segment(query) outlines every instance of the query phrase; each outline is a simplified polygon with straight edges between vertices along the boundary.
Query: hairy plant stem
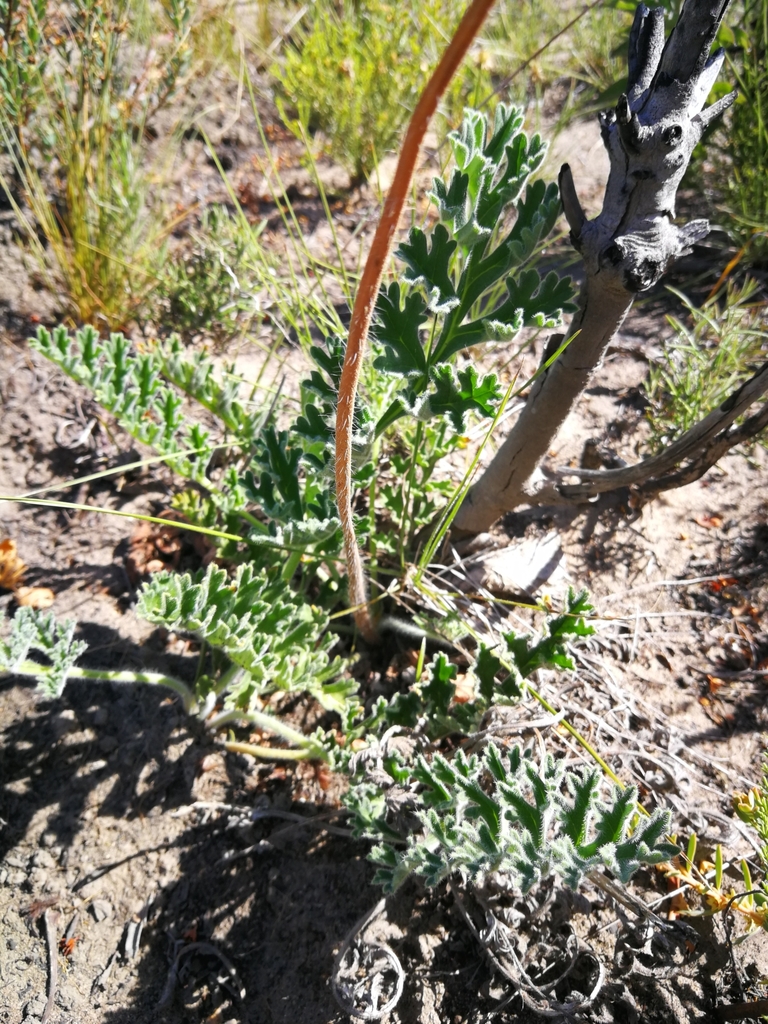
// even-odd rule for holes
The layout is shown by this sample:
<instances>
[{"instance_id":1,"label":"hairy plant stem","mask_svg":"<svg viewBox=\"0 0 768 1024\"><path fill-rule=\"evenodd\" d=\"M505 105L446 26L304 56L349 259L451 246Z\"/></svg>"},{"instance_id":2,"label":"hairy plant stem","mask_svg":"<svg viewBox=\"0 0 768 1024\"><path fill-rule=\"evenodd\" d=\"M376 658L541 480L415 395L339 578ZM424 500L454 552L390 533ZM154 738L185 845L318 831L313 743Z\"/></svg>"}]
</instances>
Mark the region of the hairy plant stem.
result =
<instances>
[{"instance_id":1,"label":"hairy plant stem","mask_svg":"<svg viewBox=\"0 0 768 1024\"><path fill-rule=\"evenodd\" d=\"M355 398L374 306L395 233L410 187L422 140L441 96L449 84L495 0L472 0L443 56L421 95L406 132L393 182L383 209L355 299L337 400L335 469L338 512L342 526L348 577L349 601L357 627L367 641L375 642L379 634L368 607L365 575L355 533L352 506L352 450Z\"/></svg>"},{"instance_id":2,"label":"hairy plant stem","mask_svg":"<svg viewBox=\"0 0 768 1024\"><path fill-rule=\"evenodd\" d=\"M165 686L171 689L181 697L185 711L193 714L197 709L197 702L195 696L186 684L179 680L161 673L134 671L114 671L98 669L94 670L72 667L67 672L67 679L95 680L125 684L139 683ZM25 676L38 679L50 672L47 666L28 660L13 669L13 675Z\"/></svg>"},{"instance_id":3,"label":"hairy plant stem","mask_svg":"<svg viewBox=\"0 0 768 1024\"><path fill-rule=\"evenodd\" d=\"M303 748L305 752L309 750L314 750L317 745L314 741L275 717L267 713L253 710L230 709L211 717L207 723L208 727L214 730L219 728L226 724L237 722L248 722L267 730L294 744Z\"/></svg>"}]
</instances>

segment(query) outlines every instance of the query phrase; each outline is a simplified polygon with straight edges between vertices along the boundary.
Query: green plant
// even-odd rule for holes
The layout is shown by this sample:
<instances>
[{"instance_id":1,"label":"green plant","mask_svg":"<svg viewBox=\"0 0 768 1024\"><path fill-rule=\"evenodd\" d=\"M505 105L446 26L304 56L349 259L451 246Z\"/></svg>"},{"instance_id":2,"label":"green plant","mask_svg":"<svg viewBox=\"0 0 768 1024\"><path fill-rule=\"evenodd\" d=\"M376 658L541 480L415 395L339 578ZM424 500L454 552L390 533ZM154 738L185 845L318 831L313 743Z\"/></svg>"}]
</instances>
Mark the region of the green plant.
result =
<instances>
[{"instance_id":1,"label":"green plant","mask_svg":"<svg viewBox=\"0 0 768 1024\"><path fill-rule=\"evenodd\" d=\"M729 68L738 88L739 95L721 134L718 183L723 194L730 223L739 241L748 248L748 257L758 263L764 262L768 251L768 101L768 75L765 68L768 55L768 0L744 0L733 28L722 29L719 41L727 47Z\"/></svg>"},{"instance_id":2,"label":"green plant","mask_svg":"<svg viewBox=\"0 0 768 1024\"><path fill-rule=\"evenodd\" d=\"M4 670L40 676L48 693L59 695L66 678L130 678L169 686L181 695L186 709L206 719L216 707L212 728L237 720L254 722L288 740L292 747L273 756L328 757L321 745L279 721L266 707L273 693L309 694L348 724L358 711L355 682L341 678L343 663L329 654L335 642L323 604L336 603L340 592L335 560L339 547L339 523L331 513L325 416L340 358L338 342L328 339L329 350L316 349L318 366L303 387L295 430L279 432L270 421L273 407L254 400L230 371L220 380L210 359L200 353L189 357L177 337L139 350L118 333L102 341L91 326L71 334L61 327L52 333L40 328L34 346L74 380L90 389L95 398L137 440L154 448L193 486L179 493L173 503L192 530L206 533L217 546L216 557L232 568L231 573L213 565L193 576L158 573L142 590L137 611L148 621L196 636L203 652L193 684L154 673L114 674L76 668L68 647L60 650L52 621L41 620L38 642L29 613L12 624L12 638L3 657ZM25 663L29 635L38 650L55 655L53 670L43 671L34 663ZM200 406L217 425L207 429L186 412L185 402ZM73 625L60 634L71 641Z\"/></svg>"},{"instance_id":3,"label":"green plant","mask_svg":"<svg viewBox=\"0 0 768 1024\"><path fill-rule=\"evenodd\" d=\"M127 322L153 285L147 265L162 233L146 210L147 181L145 128L149 119L168 101L186 67L186 41L190 12L187 0L171 0L163 6L165 30L162 44L150 51L135 71L129 66L132 56L126 43L131 13L130 0L76 0L67 13L42 1L18 7L8 0L4 18L13 31L0 59L0 82L6 102L0 114L0 131L31 212L32 224L16 199L12 181L2 183L25 229L28 242L45 271L53 267L79 320L117 326ZM47 247L38 239L38 229L46 240Z\"/></svg>"},{"instance_id":4,"label":"green plant","mask_svg":"<svg viewBox=\"0 0 768 1024\"><path fill-rule=\"evenodd\" d=\"M274 70L284 103L290 108L304 132L322 131L328 151L357 177L368 176L381 158L394 146L420 94L426 74L435 64L445 40L450 39L463 7L460 3L423 0L415 8L404 8L387 0L344 0L341 7L330 0L318 0L307 13L281 63ZM468 70L464 84L457 82L448 101L456 112L460 110L459 95L467 98L473 72Z\"/></svg>"},{"instance_id":5,"label":"green plant","mask_svg":"<svg viewBox=\"0 0 768 1024\"><path fill-rule=\"evenodd\" d=\"M374 369L400 381L390 404L369 431L374 441L407 414L415 419L414 427L406 429L407 454L392 456L397 480L379 491L400 529L399 554L402 567L417 530L448 503L450 488L432 479L438 459L460 443L468 414L495 417L504 399L495 374L478 375L474 365L455 365L471 348L485 342L510 342L524 326L553 327L561 323L563 310L573 310L571 281L551 271L544 279L529 265L553 226L560 208L557 186L532 179L547 150L538 134L529 139L522 130L523 112L500 103L490 133L487 116L467 109L461 129L449 134L455 165L449 180L436 176L431 196L438 209L439 222L429 235L417 226L395 253L406 266L403 278L379 289L371 325L372 343L380 352L373 362ZM355 405L356 379L368 325L363 322L379 280L363 277L367 287L358 292L339 390L337 429L337 498L345 534L348 568L354 565L355 535L349 519L347 469L352 459L351 431L345 416ZM358 607L366 602L361 566L349 569L352 604ZM358 618L358 625L370 633L374 627ZM390 214L387 222L394 226L398 218Z\"/></svg>"},{"instance_id":6,"label":"green plant","mask_svg":"<svg viewBox=\"0 0 768 1024\"><path fill-rule=\"evenodd\" d=\"M560 325L563 311L573 310L571 280L550 272L543 280L534 268L524 269L551 231L560 209L557 186L532 179L547 151L538 133L529 140L522 130L523 111L500 103L490 134L487 116L467 109L461 129L448 135L456 165L449 180L435 177L431 197L438 209L439 222L429 235L416 226L395 253L406 269L402 279L381 290L375 308L372 337L384 350L373 362L376 370L399 377L405 384L375 427L379 435L408 411L424 422L435 416L448 416L457 434L463 432L469 412L491 417L502 397L493 374L480 378L471 364L456 372L452 366L454 357L483 342L511 342L524 326L551 328ZM514 223L506 222L509 210L515 209Z\"/></svg>"},{"instance_id":7,"label":"green plant","mask_svg":"<svg viewBox=\"0 0 768 1024\"><path fill-rule=\"evenodd\" d=\"M593 611L585 590L577 594L569 590L562 615L547 614L545 629L538 639L511 631L502 636L503 643L494 649L481 640L470 674L471 697L456 700L456 679L459 669L442 653L437 653L427 669L428 680L421 681L423 657L417 667L415 683L406 694L399 693L390 699L379 698L366 717L355 728L354 735L372 742L385 730L393 726L417 731L433 742L452 734L470 735L478 728L485 712L496 703L516 703L526 692L526 680L539 669L572 670L574 666L567 649L568 639L591 635L594 631L584 617Z\"/></svg>"},{"instance_id":8,"label":"green plant","mask_svg":"<svg viewBox=\"0 0 768 1024\"><path fill-rule=\"evenodd\" d=\"M288 575L299 565L316 565L310 553L333 556L339 548L338 521L333 517L324 449L327 441L314 431L328 429L315 403L318 390L332 394L332 385L316 370L302 389L297 430L279 432L269 423L274 407L255 400L259 385L247 385L230 370L220 378L211 359L201 352L188 356L178 338L143 346L141 351L119 333L102 341L92 327L71 334L64 328L40 330L31 344L75 381L89 388L97 400L132 437L166 457L176 472L197 486L178 495L174 503L194 527L218 531L222 556L233 554L232 543L245 542L255 555L266 548L289 550ZM215 434L184 411L185 397L205 409L217 422ZM319 363L332 373L339 360L336 340L328 339L331 355L319 348L315 350ZM266 502L270 519L266 522L251 511L254 502ZM225 452L214 464L212 456L217 447ZM306 467L301 478L296 474L300 462Z\"/></svg>"},{"instance_id":9,"label":"green plant","mask_svg":"<svg viewBox=\"0 0 768 1024\"><path fill-rule=\"evenodd\" d=\"M350 803L356 815L356 833L378 841L370 857L379 867L375 880L390 892L412 874L421 875L429 887L454 874L479 883L491 874L501 875L523 893L555 874L571 888L577 888L585 875L604 865L625 885L641 864L661 863L678 849L664 839L670 825L670 812L657 810L651 817L636 820L637 790L613 788L605 803L599 799L601 780L599 769L571 770L548 754L537 767L531 752L515 747L505 756L491 743L481 756L464 754L460 749L450 761L437 752L429 761L419 754L412 766L393 758L388 765L391 781L411 796L409 811L420 824L406 837L382 817L372 818L371 808L378 810L377 794L360 794L353 788Z\"/></svg>"},{"instance_id":10,"label":"green plant","mask_svg":"<svg viewBox=\"0 0 768 1024\"><path fill-rule=\"evenodd\" d=\"M231 217L225 206L215 206L204 209L198 228L191 233L190 244L168 258L164 255L156 272L157 284L153 297L154 317L160 330L177 334L187 343L201 335L220 347L248 330L254 320L260 321L258 290L259 281L252 280L245 267L246 253L256 241L252 228L244 229L240 219Z\"/></svg>"},{"instance_id":11,"label":"green plant","mask_svg":"<svg viewBox=\"0 0 768 1024\"><path fill-rule=\"evenodd\" d=\"M687 311L689 324L676 317L667 318L675 334L665 345L660 359L651 364L646 389L650 404L647 414L651 432L648 444L652 452L660 451L699 421L753 374L755 367L768 357L768 345L763 302L757 298L757 282L748 278L740 287L730 282L722 298L713 298L697 309L683 294L675 292Z\"/></svg>"}]
</instances>

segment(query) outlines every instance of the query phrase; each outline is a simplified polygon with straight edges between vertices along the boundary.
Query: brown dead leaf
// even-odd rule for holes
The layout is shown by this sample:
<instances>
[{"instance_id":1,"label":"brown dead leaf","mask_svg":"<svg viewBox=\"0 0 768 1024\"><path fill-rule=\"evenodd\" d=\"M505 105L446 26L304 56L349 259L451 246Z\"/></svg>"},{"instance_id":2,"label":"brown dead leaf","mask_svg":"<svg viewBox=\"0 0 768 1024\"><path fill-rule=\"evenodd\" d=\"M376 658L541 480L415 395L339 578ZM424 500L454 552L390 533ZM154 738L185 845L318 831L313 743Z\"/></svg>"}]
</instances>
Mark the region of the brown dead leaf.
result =
<instances>
[{"instance_id":1,"label":"brown dead leaf","mask_svg":"<svg viewBox=\"0 0 768 1024\"><path fill-rule=\"evenodd\" d=\"M723 521L721 517L717 515L712 515L704 514L699 516L694 517L694 521L700 526L706 529L714 529L722 527Z\"/></svg>"},{"instance_id":2,"label":"brown dead leaf","mask_svg":"<svg viewBox=\"0 0 768 1024\"><path fill-rule=\"evenodd\" d=\"M457 677L455 684L454 701L459 704L468 702L474 699L475 695L475 688L472 680L466 674Z\"/></svg>"},{"instance_id":3,"label":"brown dead leaf","mask_svg":"<svg viewBox=\"0 0 768 1024\"><path fill-rule=\"evenodd\" d=\"M716 676L708 674L706 677L708 682L708 686L710 694L716 694L720 688L724 685L724 680Z\"/></svg>"},{"instance_id":4,"label":"brown dead leaf","mask_svg":"<svg viewBox=\"0 0 768 1024\"><path fill-rule=\"evenodd\" d=\"M184 531L183 525L186 521L182 514L174 510L167 510L159 517L169 520L168 526L142 521L138 523L129 541L129 550L126 559L126 569L131 585L135 586L149 575L165 570L179 570L183 558L206 566L215 556L216 548L206 536Z\"/></svg>"},{"instance_id":5,"label":"brown dead leaf","mask_svg":"<svg viewBox=\"0 0 768 1024\"><path fill-rule=\"evenodd\" d=\"M10 539L0 540L0 588L14 590L23 582L23 575L27 567L18 556L15 542Z\"/></svg>"},{"instance_id":6,"label":"brown dead leaf","mask_svg":"<svg viewBox=\"0 0 768 1024\"><path fill-rule=\"evenodd\" d=\"M55 595L51 589L43 587L33 587L23 586L15 588L14 595L17 602L20 606L29 607L36 610L41 610L49 608L54 603Z\"/></svg>"},{"instance_id":7,"label":"brown dead leaf","mask_svg":"<svg viewBox=\"0 0 768 1024\"><path fill-rule=\"evenodd\" d=\"M690 911L690 907L685 898L683 892L677 892L672 898L669 905L668 916L668 920L674 920L680 915L684 915Z\"/></svg>"}]
</instances>

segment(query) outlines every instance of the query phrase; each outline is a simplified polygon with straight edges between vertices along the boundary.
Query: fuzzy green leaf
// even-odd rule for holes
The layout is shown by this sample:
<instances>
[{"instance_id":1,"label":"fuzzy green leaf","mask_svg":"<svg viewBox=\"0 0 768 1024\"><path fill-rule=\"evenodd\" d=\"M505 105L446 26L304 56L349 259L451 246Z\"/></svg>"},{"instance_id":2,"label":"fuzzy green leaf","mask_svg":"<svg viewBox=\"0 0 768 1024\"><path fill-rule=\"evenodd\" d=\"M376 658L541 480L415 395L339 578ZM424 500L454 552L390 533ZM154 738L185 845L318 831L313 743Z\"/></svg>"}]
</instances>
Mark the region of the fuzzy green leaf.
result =
<instances>
[{"instance_id":1,"label":"fuzzy green leaf","mask_svg":"<svg viewBox=\"0 0 768 1024\"><path fill-rule=\"evenodd\" d=\"M374 367L385 372L406 376L424 374L427 368L426 357L419 334L420 327L427 320L427 307L421 295L415 291L406 297L405 302L401 307L400 285L394 281L388 288L380 291L376 304L375 317L371 333L378 342L384 346L386 352L374 361Z\"/></svg>"},{"instance_id":2,"label":"fuzzy green leaf","mask_svg":"<svg viewBox=\"0 0 768 1024\"><path fill-rule=\"evenodd\" d=\"M58 698L64 689L69 673L88 646L85 642L74 639L75 622L68 620L57 622L52 612L44 614L27 607L21 607L11 621L10 632L7 637L0 639L0 673L11 673L19 668L28 658L30 652L38 652L47 658L51 665L41 665L38 677L38 689L53 699Z\"/></svg>"},{"instance_id":3,"label":"fuzzy green leaf","mask_svg":"<svg viewBox=\"0 0 768 1024\"><path fill-rule=\"evenodd\" d=\"M457 247L457 242L451 239L444 225L438 224L432 232L429 240L423 230L415 227L411 229L408 242L402 243L395 253L407 266L405 277L412 285L423 285L427 293L429 309L435 313L444 313L458 305L459 301L449 274L452 256Z\"/></svg>"},{"instance_id":4,"label":"fuzzy green leaf","mask_svg":"<svg viewBox=\"0 0 768 1024\"><path fill-rule=\"evenodd\" d=\"M243 677L229 688L224 706L247 709L252 698L277 690L293 692L309 691L335 710L346 696L343 687L323 691L324 685L339 676L342 666L338 659L331 661L329 651L335 641L326 632L327 616L292 593L282 579L270 580L265 572L257 572L248 564L239 567L233 580L225 571L211 564L203 576L157 573L141 590L137 611L148 621L174 631L190 633L220 651L244 671Z\"/></svg>"},{"instance_id":5,"label":"fuzzy green leaf","mask_svg":"<svg viewBox=\"0 0 768 1024\"><path fill-rule=\"evenodd\" d=\"M447 415L456 431L461 434L465 429L467 415L473 411L489 417L494 415L499 401L503 396L495 374L487 374L480 380L474 366L470 365L456 372L451 365L442 365L433 369L431 377L435 390L429 394L420 411L420 417L425 419L432 416Z\"/></svg>"}]
</instances>

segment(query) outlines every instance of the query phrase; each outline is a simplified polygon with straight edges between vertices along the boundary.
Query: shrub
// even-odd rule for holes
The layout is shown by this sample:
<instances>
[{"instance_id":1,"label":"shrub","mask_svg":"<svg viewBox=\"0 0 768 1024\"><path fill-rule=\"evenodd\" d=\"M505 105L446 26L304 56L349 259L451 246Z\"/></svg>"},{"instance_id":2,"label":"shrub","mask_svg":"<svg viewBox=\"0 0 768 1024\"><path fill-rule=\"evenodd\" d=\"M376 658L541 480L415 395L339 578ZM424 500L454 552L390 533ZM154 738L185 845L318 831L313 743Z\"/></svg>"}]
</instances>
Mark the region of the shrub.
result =
<instances>
[{"instance_id":1,"label":"shrub","mask_svg":"<svg viewBox=\"0 0 768 1024\"><path fill-rule=\"evenodd\" d=\"M426 76L435 64L444 41L449 39L462 11L461 3L423 0L413 9L384 0L344 0L340 10L332 0L317 0L308 14L309 23L300 27L281 64L274 67L280 94L306 132L322 131L328 152L358 178L369 175L379 160L394 146L418 98ZM454 100L466 87L458 83L452 93Z\"/></svg>"},{"instance_id":2,"label":"shrub","mask_svg":"<svg viewBox=\"0 0 768 1024\"><path fill-rule=\"evenodd\" d=\"M186 39L191 9L186 0L171 0L163 6L166 38L133 69L129 42L130 0L75 0L68 12L44 0L22 5L6 0L0 4L0 20L11 28L0 58L0 130L3 144L13 163L16 181L1 182L25 229L27 241L46 272L54 271L78 320L115 327L126 323L154 284L147 265L162 233L146 210L147 184L145 131L148 119L170 98L186 66ZM32 223L15 196L18 183L30 208ZM38 230L46 240L47 248L38 238Z\"/></svg>"}]
</instances>

